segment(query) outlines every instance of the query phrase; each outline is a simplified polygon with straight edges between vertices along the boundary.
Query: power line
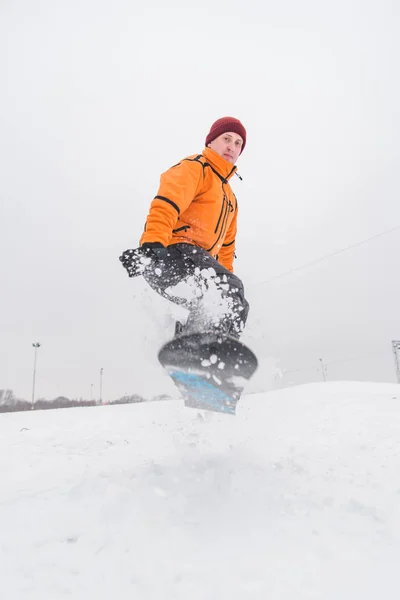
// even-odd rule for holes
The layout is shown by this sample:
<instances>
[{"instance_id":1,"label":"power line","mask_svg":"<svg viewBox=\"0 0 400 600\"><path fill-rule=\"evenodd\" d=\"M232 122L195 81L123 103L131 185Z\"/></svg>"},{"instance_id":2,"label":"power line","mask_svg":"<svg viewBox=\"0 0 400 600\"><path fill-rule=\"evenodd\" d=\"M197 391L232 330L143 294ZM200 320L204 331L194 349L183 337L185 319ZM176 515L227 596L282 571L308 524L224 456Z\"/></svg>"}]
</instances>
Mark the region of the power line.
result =
<instances>
[{"instance_id":1,"label":"power line","mask_svg":"<svg viewBox=\"0 0 400 600\"><path fill-rule=\"evenodd\" d=\"M316 359L314 364L312 364L298 368L292 369L281 369L281 376L284 377L288 375L305 372L313 371L318 372L321 370L321 372L326 374L329 366L332 365L351 362L359 360L363 360L374 359L382 358L382 351L380 354L376 352L372 354L364 354L356 356L349 357L330 360L326 361L322 358Z\"/></svg>"},{"instance_id":2,"label":"power line","mask_svg":"<svg viewBox=\"0 0 400 600\"><path fill-rule=\"evenodd\" d=\"M336 256L349 250L367 243L373 240L382 236L387 235L399 229L400 229L400 225L398 225L393 228L384 231L374 235L368 238L350 245L346 247L323 256L319 258L309 262L285 272L275 276L268 280L262 281L252 285L256 286L267 284L298 271L310 266L314 265L327 259Z\"/></svg>"}]
</instances>

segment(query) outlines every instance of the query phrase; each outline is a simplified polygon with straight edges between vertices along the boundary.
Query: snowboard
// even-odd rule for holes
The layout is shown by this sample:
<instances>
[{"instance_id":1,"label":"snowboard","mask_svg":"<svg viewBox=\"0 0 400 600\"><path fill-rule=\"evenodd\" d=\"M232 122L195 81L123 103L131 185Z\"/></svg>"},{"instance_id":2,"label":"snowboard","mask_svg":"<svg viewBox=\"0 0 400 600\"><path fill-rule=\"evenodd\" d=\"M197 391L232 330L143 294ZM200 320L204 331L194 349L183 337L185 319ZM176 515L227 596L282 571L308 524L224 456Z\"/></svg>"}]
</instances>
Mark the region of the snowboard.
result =
<instances>
[{"instance_id":1,"label":"snowboard","mask_svg":"<svg viewBox=\"0 0 400 600\"><path fill-rule=\"evenodd\" d=\"M180 391L184 399L185 406L235 415L236 405L247 381L251 378L257 367L258 362L254 353L237 339L232 337L210 333L193 333L179 336L168 342L159 350L158 359Z\"/></svg>"}]
</instances>

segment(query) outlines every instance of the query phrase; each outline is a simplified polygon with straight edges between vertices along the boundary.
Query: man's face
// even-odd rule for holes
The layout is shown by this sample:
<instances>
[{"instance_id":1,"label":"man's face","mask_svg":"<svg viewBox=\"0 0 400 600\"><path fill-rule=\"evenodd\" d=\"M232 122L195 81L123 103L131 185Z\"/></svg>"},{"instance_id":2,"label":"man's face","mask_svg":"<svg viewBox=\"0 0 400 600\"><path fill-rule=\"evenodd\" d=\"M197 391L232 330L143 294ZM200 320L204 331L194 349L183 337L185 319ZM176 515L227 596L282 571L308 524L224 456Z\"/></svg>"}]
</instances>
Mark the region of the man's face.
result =
<instances>
[{"instance_id":1,"label":"man's face","mask_svg":"<svg viewBox=\"0 0 400 600\"><path fill-rule=\"evenodd\" d=\"M226 160L234 165L240 154L243 144L243 140L241 136L232 132L228 132L221 135L211 142L210 141L209 147Z\"/></svg>"}]
</instances>

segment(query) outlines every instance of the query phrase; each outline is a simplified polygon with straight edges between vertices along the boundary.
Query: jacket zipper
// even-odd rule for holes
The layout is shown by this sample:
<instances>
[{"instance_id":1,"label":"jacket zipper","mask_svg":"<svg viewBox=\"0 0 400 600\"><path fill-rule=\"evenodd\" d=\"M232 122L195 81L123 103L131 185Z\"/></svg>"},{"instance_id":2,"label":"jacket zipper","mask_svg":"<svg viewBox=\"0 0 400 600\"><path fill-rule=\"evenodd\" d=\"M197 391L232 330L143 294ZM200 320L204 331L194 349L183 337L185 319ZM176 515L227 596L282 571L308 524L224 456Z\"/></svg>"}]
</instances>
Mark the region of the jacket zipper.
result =
<instances>
[{"instance_id":1,"label":"jacket zipper","mask_svg":"<svg viewBox=\"0 0 400 600\"><path fill-rule=\"evenodd\" d=\"M216 240L212 246L206 251L210 252L213 249L220 239L225 228L227 223L229 210L229 205L228 201L224 198L223 205L217 227L214 232L215 234L217 230L222 216L222 221L220 231L218 236Z\"/></svg>"},{"instance_id":2,"label":"jacket zipper","mask_svg":"<svg viewBox=\"0 0 400 600\"><path fill-rule=\"evenodd\" d=\"M222 216L226 207L226 197L225 193L224 193L222 205L218 220L215 228L214 233L217 233L220 223Z\"/></svg>"},{"instance_id":3,"label":"jacket zipper","mask_svg":"<svg viewBox=\"0 0 400 600\"><path fill-rule=\"evenodd\" d=\"M221 236L225 236L227 225L228 220L228 216L230 211L231 205L232 207L231 203L227 203L227 208L225 216L225 219L221 229Z\"/></svg>"},{"instance_id":4,"label":"jacket zipper","mask_svg":"<svg viewBox=\"0 0 400 600\"><path fill-rule=\"evenodd\" d=\"M217 233L220 223L221 223L221 226L219 234L216 240L212 246L206 251L210 252L218 242L220 240L221 236L225 234L227 225L229 211L230 212L234 211L234 208L231 202L227 198L224 188L224 182L222 182L223 200L222 206L221 210L214 233ZM234 167L232 171L236 168ZM221 222L222 218L222 224Z\"/></svg>"}]
</instances>

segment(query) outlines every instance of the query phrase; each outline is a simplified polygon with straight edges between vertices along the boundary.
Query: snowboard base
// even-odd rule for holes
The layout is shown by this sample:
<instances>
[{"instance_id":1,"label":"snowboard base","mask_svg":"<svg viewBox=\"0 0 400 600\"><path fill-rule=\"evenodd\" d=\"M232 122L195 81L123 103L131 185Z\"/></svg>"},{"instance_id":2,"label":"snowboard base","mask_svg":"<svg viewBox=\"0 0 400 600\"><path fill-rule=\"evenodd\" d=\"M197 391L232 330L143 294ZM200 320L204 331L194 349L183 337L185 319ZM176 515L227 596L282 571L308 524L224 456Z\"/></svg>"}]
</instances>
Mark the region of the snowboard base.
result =
<instances>
[{"instance_id":1,"label":"snowboard base","mask_svg":"<svg viewBox=\"0 0 400 600\"><path fill-rule=\"evenodd\" d=\"M182 336L175 338L162 347L158 356L159 360L182 394L186 406L194 408L214 411L226 414L235 414L236 406L246 382L253 374L257 367L257 360L253 352L235 338L208 333L197 333Z\"/></svg>"}]
</instances>

